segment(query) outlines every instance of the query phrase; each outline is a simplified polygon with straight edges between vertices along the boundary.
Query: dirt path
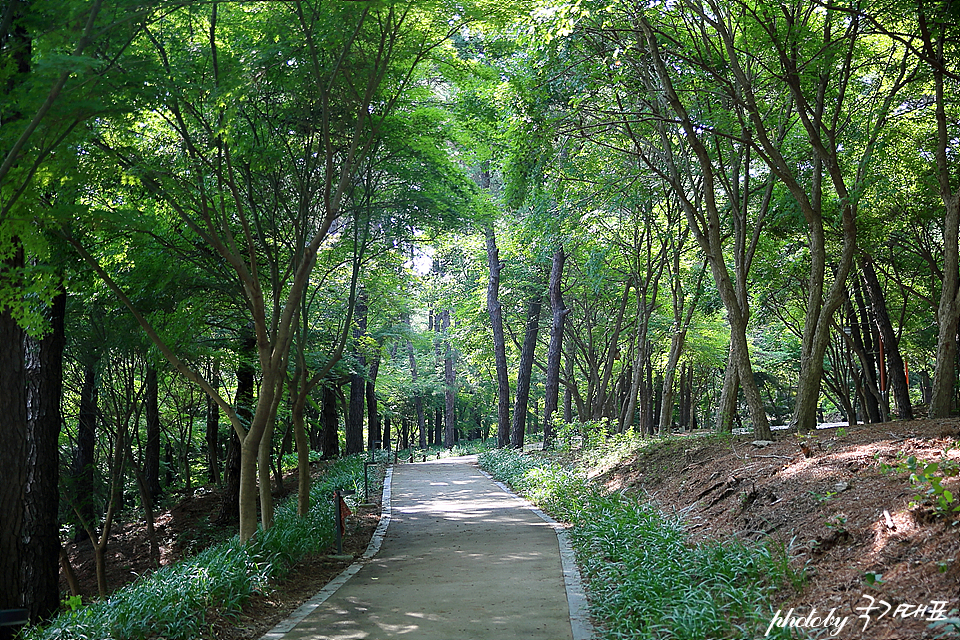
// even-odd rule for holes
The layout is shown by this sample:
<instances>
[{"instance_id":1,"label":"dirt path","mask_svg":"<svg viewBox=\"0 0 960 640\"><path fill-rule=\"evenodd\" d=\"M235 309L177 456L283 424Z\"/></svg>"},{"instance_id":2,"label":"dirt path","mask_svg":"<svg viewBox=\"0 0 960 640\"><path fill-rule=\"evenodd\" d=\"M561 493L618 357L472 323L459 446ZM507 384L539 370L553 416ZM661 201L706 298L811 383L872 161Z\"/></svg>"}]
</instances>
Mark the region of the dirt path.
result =
<instances>
[{"instance_id":1,"label":"dirt path","mask_svg":"<svg viewBox=\"0 0 960 640\"><path fill-rule=\"evenodd\" d=\"M265 636L264 640L327 640L405 638L448 640L499 638L515 638L553 640L586 638L589 632L578 618L572 625L559 539L553 527L530 509L527 503L508 493L478 471L467 458L394 466L389 491L390 516L379 553L363 558L297 612Z\"/></svg>"}]
</instances>

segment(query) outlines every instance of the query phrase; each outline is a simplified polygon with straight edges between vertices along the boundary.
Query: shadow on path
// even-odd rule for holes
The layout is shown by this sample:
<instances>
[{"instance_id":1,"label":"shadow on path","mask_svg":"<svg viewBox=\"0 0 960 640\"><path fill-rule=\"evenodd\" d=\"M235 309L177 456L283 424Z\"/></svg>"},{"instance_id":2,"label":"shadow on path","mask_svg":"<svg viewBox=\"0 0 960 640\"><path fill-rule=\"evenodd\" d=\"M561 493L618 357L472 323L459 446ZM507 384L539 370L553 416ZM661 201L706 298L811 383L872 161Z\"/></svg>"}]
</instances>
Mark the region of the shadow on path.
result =
<instances>
[{"instance_id":1,"label":"shadow on path","mask_svg":"<svg viewBox=\"0 0 960 640\"><path fill-rule=\"evenodd\" d=\"M553 526L531 509L528 503L507 492L473 466L474 456L394 466L385 499L386 531L378 554L369 553L288 620L264 636L264 640L338 640L408 638L420 640L459 640L508 639L579 640L586 637L581 620L572 625L564 570L570 559L561 562L561 545Z\"/></svg>"}]
</instances>

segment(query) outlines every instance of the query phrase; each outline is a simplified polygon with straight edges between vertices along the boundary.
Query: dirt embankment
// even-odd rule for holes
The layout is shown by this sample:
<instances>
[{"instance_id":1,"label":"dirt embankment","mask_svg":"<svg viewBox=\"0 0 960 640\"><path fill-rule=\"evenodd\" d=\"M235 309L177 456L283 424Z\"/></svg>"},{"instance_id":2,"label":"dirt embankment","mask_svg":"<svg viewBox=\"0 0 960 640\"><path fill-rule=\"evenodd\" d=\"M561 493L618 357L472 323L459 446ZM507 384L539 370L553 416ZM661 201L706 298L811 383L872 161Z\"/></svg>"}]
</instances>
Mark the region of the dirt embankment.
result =
<instances>
[{"instance_id":1,"label":"dirt embankment","mask_svg":"<svg viewBox=\"0 0 960 640\"><path fill-rule=\"evenodd\" d=\"M849 616L841 637L912 639L934 637L939 633L927 628L934 610L960 609L960 524L960 513L938 514L929 503L916 498L932 485L910 482L909 458L955 466L960 460L960 423L956 420L877 424L821 431L806 439L784 433L771 443L752 443L753 438L740 437L730 440L690 437L666 442L662 448L647 450L614 468L598 470L597 479L612 489L647 494L664 508L680 511L696 537L768 540L785 544L796 568L805 568L807 579L802 591L785 594L782 611L806 616L816 607L815 616ZM960 497L960 477L946 477L941 486Z\"/></svg>"}]
</instances>

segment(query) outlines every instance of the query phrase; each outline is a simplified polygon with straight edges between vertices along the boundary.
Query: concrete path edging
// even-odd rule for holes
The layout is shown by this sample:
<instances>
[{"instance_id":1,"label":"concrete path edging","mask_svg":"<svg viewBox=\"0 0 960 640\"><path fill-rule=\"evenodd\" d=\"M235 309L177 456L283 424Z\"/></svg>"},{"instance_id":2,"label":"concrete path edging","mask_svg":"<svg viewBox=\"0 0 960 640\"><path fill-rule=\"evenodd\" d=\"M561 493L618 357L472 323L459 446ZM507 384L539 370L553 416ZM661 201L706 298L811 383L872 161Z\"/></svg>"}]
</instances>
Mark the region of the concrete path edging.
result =
<instances>
[{"instance_id":1,"label":"concrete path edging","mask_svg":"<svg viewBox=\"0 0 960 640\"><path fill-rule=\"evenodd\" d=\"M382 497L381 517L377 527L363 555L345 569L314 596L305 602L297 609L260 638L260 640L280 640L289 632L334 594L369 561L378 553L391 520L391 504L392 466L387 466Z\"/></svg>"},{"instance_id":2,"label":"concrete path edging","mask_svg":"<svg viewBox=\"0 0 960 640\"><path fill-rule=\"evenodd\" d=\"M533 512L552 527L557 535L572 630L573 640L593 640L595 636L595 631L590 618L588 601L585 594L579 569L567 530L563 525L521 496L517 494L507 485L497 480L481 468L480 472L487 477L503 491L519 499Z\"/></svg>"}]
</instances>

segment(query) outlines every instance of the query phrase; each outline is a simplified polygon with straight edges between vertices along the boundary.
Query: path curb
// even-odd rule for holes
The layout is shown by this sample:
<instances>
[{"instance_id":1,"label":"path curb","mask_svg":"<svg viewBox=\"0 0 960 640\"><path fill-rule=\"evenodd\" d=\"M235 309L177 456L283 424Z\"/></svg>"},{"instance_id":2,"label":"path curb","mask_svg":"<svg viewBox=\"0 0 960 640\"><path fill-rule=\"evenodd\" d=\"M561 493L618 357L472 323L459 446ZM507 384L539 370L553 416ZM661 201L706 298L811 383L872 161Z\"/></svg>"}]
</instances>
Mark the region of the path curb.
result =
<instances>
[{"instance_id":1,"label":"path curb","mask_svg":"<svg viewBox=\"0 0 960 640\"><path fill-rule=\"evenodd\" d=\"M558 539L561 562L572 630L573 640L593 640L595 636L595 631L590 618L588 602L583 587L582 580L567 530L564 526L525 498L515 493L510 487L496 479L483 469L478 467L479 471L497 485L501 490L523 502L526 507L537 515L554 529Z\"/></svg>"},{"instance_id":2,"label":"path curb","mask_svg":"<svg viewBox=\"0 0 960 640\"><path fill-rule=\"evenodd\" d=\"M389 466L386 471L382 496L381 518L364 554L344 570L315 595L305 602L297 609L260 638L260 640L280 640L310 614L332 596L369 561L378 553L391 519L391 487L393 467Z\"/></svg>"}]
</instances>

